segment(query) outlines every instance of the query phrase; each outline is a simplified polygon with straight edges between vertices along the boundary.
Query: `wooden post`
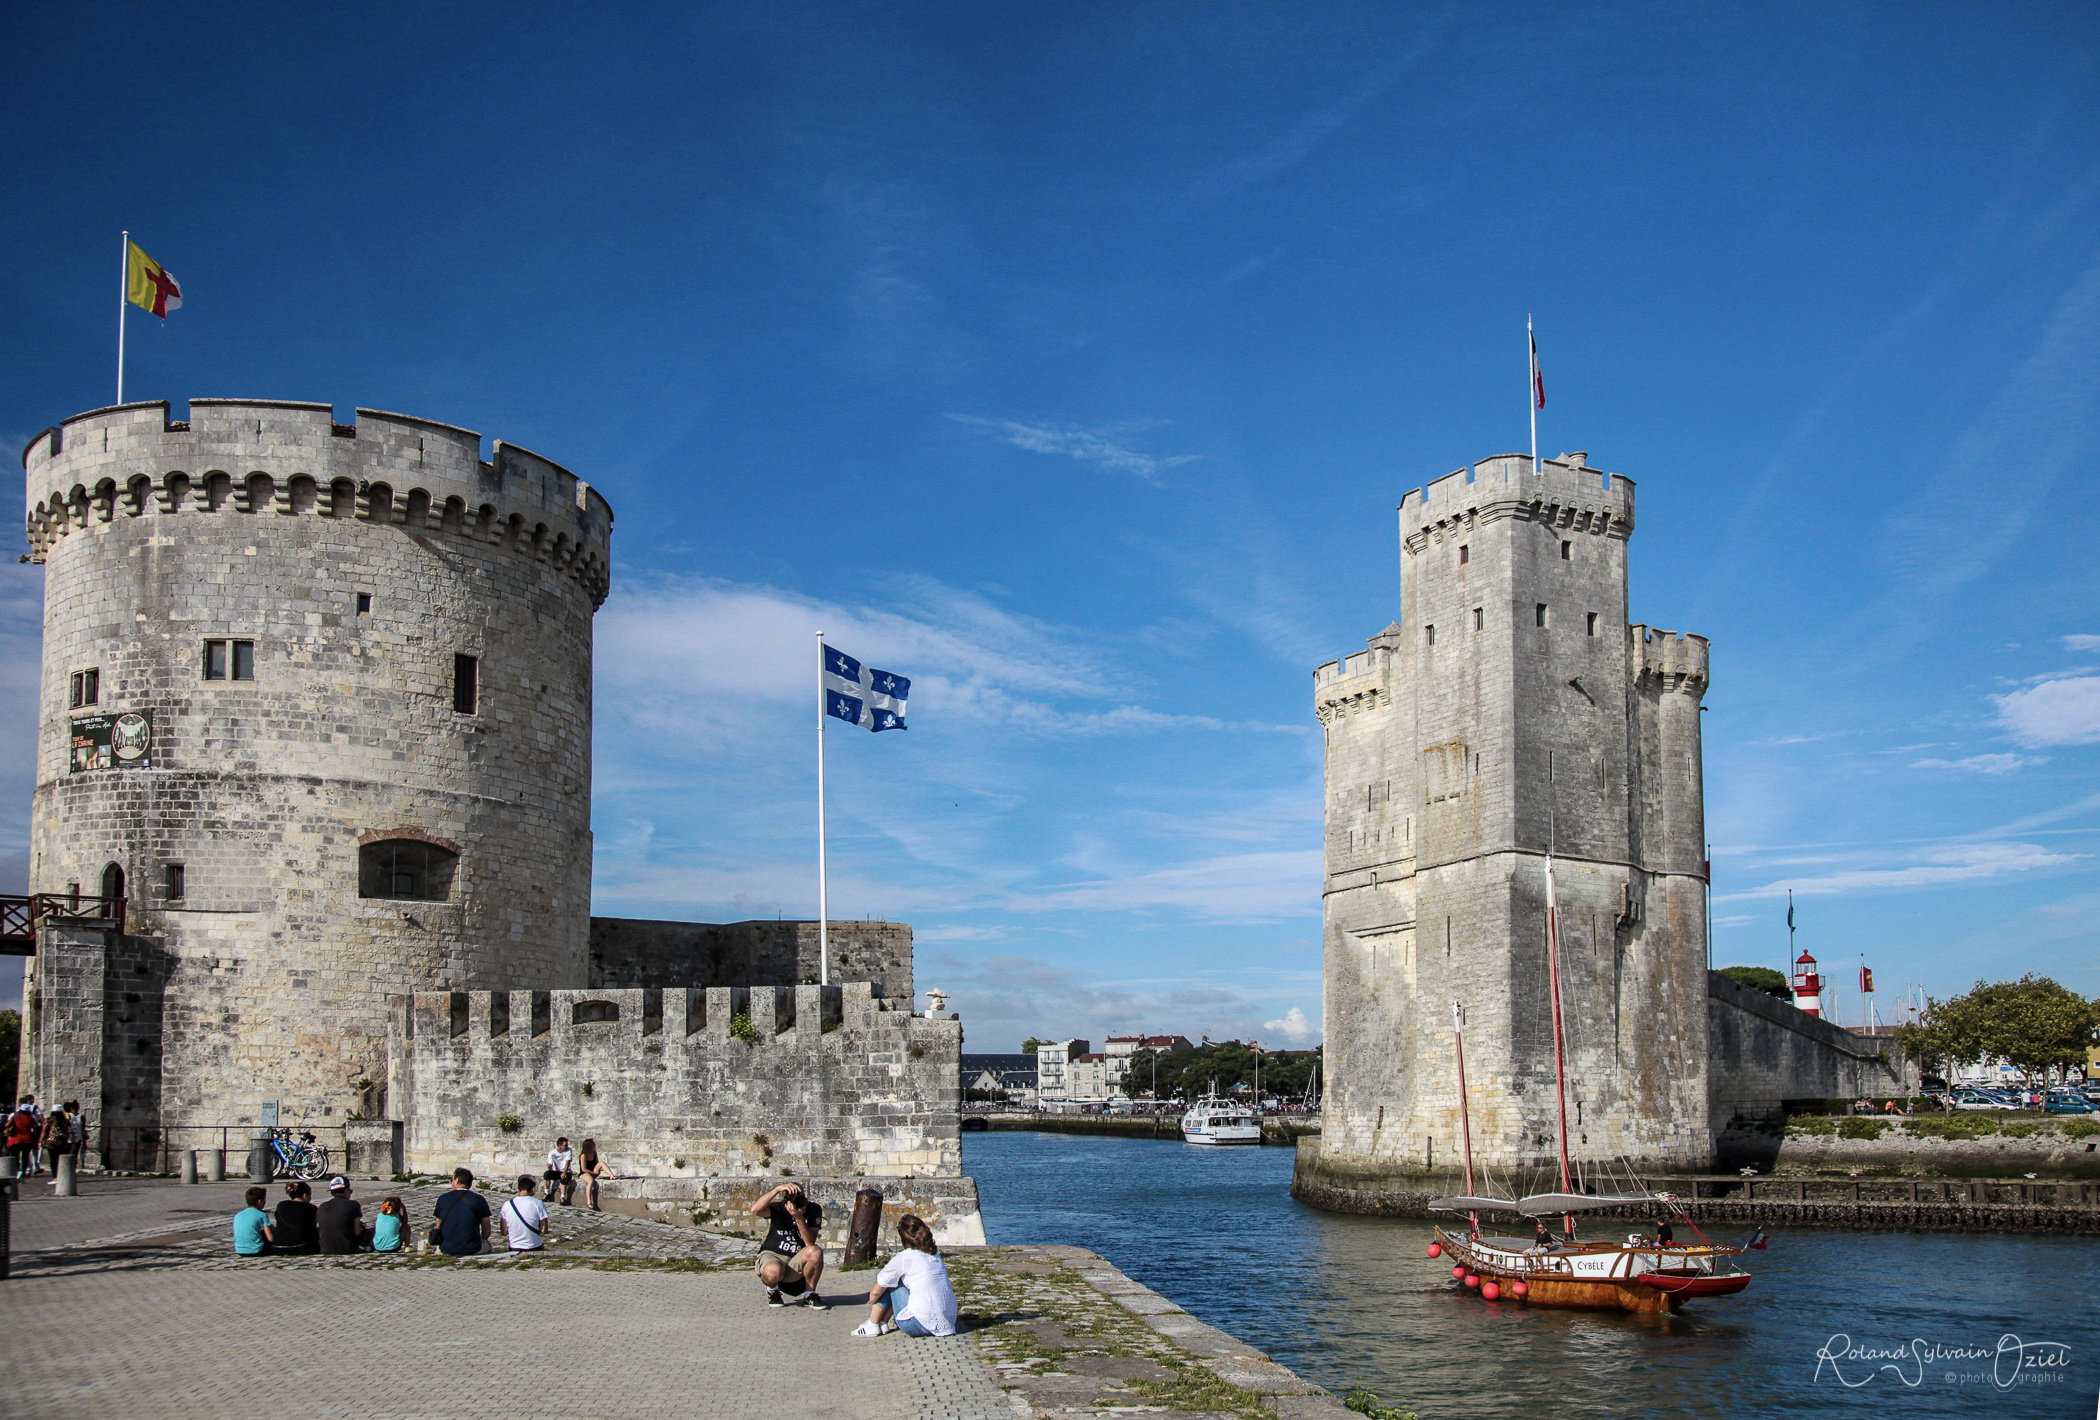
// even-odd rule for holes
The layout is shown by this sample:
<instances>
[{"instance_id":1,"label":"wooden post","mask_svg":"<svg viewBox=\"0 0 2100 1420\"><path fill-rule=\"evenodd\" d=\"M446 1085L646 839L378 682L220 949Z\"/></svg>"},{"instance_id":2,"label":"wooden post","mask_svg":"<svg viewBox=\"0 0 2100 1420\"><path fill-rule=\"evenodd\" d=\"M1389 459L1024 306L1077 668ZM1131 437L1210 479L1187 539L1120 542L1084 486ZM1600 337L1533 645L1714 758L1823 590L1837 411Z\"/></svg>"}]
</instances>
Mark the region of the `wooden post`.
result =
<instances>
[{"instance_id":1,"label":"wooden post","mask_svg":"<svg viewBox=\"0 0 2100 1420\"><path fill-rule=\"evenodd\" d=\"M871 1187L864 1187L857 1191L848 1231L845 1261L847 1265L872 1260L877 1246L883 1200L881 1190Z\"/></svg>"}]
</instances>

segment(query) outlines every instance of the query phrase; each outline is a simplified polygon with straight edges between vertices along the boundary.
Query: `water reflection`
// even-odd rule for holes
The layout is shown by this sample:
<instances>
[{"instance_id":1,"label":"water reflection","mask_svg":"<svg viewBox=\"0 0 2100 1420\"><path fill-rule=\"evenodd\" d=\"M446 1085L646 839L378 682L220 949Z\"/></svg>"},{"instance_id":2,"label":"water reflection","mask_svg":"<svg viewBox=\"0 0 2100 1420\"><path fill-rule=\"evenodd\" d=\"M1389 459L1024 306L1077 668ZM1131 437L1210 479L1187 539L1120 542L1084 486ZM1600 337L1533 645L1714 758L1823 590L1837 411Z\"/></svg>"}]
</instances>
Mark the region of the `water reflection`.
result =
<instances>
[{"instance_id":1,"label":"water reflection","mask_svg":"<svg viewBox=\"0 0 2100 1420\"><path fill-rule=\"evenodd\" d=\"M1774 1234L1771 1251L1748 1256L1756 1280L1745 1293L1648 1316L1535 1308L1513 1301L1486 1302L1451 1285L1447 1265L1426 1258L1430 1223L1327 1215L1289 1200L1289 1149L1202 1149L1169 1142L1005 1133L964 1136L965 1167L978 1178L991 1242L1067 1242L1094 1248L1136 1278L1321 1384L1341 1390L1360 1383L1435 1420L1445 1417L1680 1415L1777 1418L1876 1415L2094 1416L2100 1379L2100 1247L2090 1238L1801 1229ZM1920 1342L1990 1349L2006 1334L2067 1344L2070 1361L2046 1377L2001 1388L1990 1379L1992 1360L1894 1361L1817 1361L1834 1336L1893 1351Z\"/></svg>"}]
</instances>

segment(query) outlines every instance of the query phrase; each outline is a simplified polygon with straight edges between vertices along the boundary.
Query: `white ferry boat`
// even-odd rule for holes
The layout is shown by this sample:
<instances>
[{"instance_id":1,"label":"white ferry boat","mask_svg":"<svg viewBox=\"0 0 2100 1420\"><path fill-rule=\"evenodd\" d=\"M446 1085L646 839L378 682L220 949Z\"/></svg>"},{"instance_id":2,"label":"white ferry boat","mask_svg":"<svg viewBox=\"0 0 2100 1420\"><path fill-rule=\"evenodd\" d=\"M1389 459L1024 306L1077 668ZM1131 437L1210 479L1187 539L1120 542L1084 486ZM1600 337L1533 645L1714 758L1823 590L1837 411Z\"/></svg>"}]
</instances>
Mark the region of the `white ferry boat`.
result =
<instances>
[{"instance_id":1,"label":"white ferry boat","mask_svg":"<svg viewBox=\"0 0 2100 1420\"><path fill-rule=\"evenodd\" d=\"M1192 1103L1180 1121L1186 1143L1203 1145L1260 1144L1262 1137L1261 1120L1251 1106L1210 1094Z\"/></svg>"}]
</instances>

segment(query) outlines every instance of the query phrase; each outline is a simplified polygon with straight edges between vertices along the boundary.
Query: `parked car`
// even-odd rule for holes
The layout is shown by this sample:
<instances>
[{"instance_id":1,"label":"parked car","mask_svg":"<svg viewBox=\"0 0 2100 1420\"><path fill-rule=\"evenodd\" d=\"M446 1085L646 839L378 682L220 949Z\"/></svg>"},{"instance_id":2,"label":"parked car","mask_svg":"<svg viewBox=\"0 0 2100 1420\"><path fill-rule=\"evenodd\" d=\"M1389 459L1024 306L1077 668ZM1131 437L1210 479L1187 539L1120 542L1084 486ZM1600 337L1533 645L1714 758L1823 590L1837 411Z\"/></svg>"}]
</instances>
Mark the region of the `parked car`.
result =
<instances>
[{"instance_id":1,"label":"parked car","mask_svg":"<svg viewBox=\"0 0 2100 1420\"><path fill-rule=\"evenodd\" d=\"M1959 1111L1979 1111L2010 1110L2018 1107L1991 1093L1978 1089L1964 1089L1953 1092L1947 1102L1951 1109Z\"/></svg>"},{"instance_id":2,"label":"parked car","mask_svg":"<svg viewBox=\"0 0 2100 1420\"><path fill-rule=\"evenodd\" d=\"M2045 1097L2043 1107L2046 1112L2054 1114L2084 1114L2100 1112L2096 1106L2081 1093L2067 1090L2051 1093Z\"/></svg>"}]
</instances>

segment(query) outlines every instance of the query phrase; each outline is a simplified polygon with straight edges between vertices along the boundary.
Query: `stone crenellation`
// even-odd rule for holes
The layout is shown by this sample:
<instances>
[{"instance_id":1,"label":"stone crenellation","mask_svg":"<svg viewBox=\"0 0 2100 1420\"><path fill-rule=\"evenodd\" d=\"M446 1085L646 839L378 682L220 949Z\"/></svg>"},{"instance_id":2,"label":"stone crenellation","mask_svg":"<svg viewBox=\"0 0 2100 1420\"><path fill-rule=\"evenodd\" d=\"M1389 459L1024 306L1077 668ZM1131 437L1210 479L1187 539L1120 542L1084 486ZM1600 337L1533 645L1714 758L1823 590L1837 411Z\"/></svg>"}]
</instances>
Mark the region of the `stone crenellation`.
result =
<instances>
[{"instance_id":1,"label":"stone crenellation","mask_svg":"<svg viewBox=\"0 0 2100 1420\"><path fill-rule=\"evenodd\" d=\"M596 608L609 592L611 510L601 495L556 463L499 439L489 460L481 460L479 434L437 422L360 407L355 424L336 424L329 405L276 401L194 399L188 421L172 421L167 402L115 406L78 415L32 439L22 454L28 485L27 533L33 561L43 561L67 535L124 517L274 514L360 521L444 534L528 557L583 585Z\"/></svg>"},{"instance_id":2,"label":"stone crenellation","mask_svg":"<svg viewBox=\"0 0 2100 1420\"><path fill-rule=\"evenodd\" d=\"M734 1176L861 1177L959 1174L960 1026L952 1015L913 1015L910 999L886 999L864 981L838 986L419 994L394 998L389 1047L389 1107L410 1121L405 1140L407 1167L432 1171L464 1162L482 1172L517 1172L563 1134L574 1142L590 1136L621 1178Z\"/></svg>"}]
</instances>

